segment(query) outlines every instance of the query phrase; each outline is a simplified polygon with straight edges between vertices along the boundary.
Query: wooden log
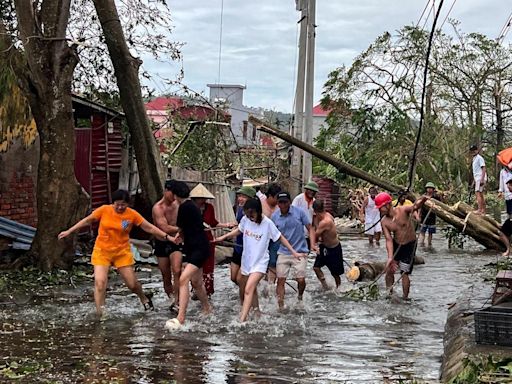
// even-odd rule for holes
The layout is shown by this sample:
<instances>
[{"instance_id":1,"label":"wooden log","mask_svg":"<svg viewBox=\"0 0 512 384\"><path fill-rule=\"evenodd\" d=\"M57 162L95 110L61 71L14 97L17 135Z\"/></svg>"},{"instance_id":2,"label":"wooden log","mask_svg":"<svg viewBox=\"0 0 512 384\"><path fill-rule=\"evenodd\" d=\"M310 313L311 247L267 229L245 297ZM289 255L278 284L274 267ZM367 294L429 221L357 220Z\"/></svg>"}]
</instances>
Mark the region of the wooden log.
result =
<instances>
[{"instance_id":1,"label":"wooden log","mask_svg":"<svg viewBox=\"0 0 512 384\"><path fill-rule=\"evenodd\" d=\"M249 116L249 121L260 130L280 138L285 141L334 166L340 171L378 186L390 192L397 192L405 187L391 183L340 160L328 153L293 137L288 134L253 116ZM436 215L447 223L471 237L481 244L488 248L499 250L504 250L504 246L497 235L486 226L483 226L481 221L474 219L471 214L466 223L463 218L459 217L460 213L454 208L433 199L425 201L425 206L431 209ZM411 193L414 197L418 197L419 195Z\"/></svg>"},{"instance_id":2,"label":"wooden log","mask_svg":"<svg viewBox=\"0 0 512 384\"><path fill-rule=\"evenodd\" d=\"M469 205L461 201L454 205L454 208L459 211L466 215L471 212L474 212L474 209ZM498 222L493 218L487 215L480 215L481 218L489 223L493 226L497 228L501 228L501 224Z\"/></svg>"}]
</instances>

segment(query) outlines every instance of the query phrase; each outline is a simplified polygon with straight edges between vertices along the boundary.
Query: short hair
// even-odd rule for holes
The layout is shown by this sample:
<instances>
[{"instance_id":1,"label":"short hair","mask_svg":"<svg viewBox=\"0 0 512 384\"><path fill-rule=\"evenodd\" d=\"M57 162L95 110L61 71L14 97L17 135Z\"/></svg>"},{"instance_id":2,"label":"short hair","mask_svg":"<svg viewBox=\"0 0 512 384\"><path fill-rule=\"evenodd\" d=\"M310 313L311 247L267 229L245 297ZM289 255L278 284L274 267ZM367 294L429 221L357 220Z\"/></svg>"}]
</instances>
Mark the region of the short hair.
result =
<instances>
[{"instance_id":1,"label":"short hair","mask_svg":"<svg viewBox=\"0 0 512 384\"><path fill-rule=\"evenodd\" d=\"M375 186L373 186L369 188L368 193L372 193L372 191L375 191L377 194L378 190Z\"/></svg>"},{"instance_id":2,"label":"short hair","mask_svg":"<svg viewBox=\"0 0 512 384\"><path fill-rule=\"evenodd\" d=\"M165 181L164 188L165 190L170 191L170 188L172 181L173 180L169 179Z\"/></svg>"},{"instance_id":3,"label":"short hair","mask_svg":"<svg viewBox=\"0 0 512 384\"><path fill-rule=\"evenodd\" d=\"M325 211L324 202L323 200L319 199L318 199L313 202L313 210L316 212L321 213Z\"/></svg>"},{"instance_id":4,"label":"short hair","mask_svg":"<svg viewBox=\"0 0 512 384\"><path fill-rule=\"evenodd\" d=\"M130 203L130 194L127 190L119 189L112 193L111 198L112 203L114 203L116 201L123 201L127 203Z\"/></svg>"},{"instance_id":5,"label":"short hair","mask_svg":"<svg viewBox=\"0 0 512 384\"><path fill-rule=\"evenodd\" d=\"M511 179L507 181L506 184L512 184L512 179Z\"/></svg>"},{"instance_id":6,"label":"short hair","mask_svg":"<svg viewBox=\"0 0 512 384\"><path fill-rule=\"evenodd\" d=\"M261 223L263 218L262 213L262 208L261 201L257 198L249 198L243 206L244 212L253 211L257 213L256 221L259 225ZM247 213L245 213L246 215L247 217Z\"/></svg>"},{"instance_id":7,"label":"short hair","mask_svg":"<svg viewBox=\"0 0 512 384\"><path fill-rule=\"evenodd\" d=\"M281 186L275 183L272 183L268 185L267 190L265 194L268 198L269 196L276 197L282 190Z\"/></svg>"},{"instance_id":8,"label":"short hair","mask_svg":"<svg viewBox=\"0 0 512 384\"><path fill-rule=\"evenodd\" d=\"M170 180L166 185L166 189L170 190L173 194L179 198L188 198L190 193L190 189L186 183L182 181L174 180Z\"/></svg>"}]
</instances>

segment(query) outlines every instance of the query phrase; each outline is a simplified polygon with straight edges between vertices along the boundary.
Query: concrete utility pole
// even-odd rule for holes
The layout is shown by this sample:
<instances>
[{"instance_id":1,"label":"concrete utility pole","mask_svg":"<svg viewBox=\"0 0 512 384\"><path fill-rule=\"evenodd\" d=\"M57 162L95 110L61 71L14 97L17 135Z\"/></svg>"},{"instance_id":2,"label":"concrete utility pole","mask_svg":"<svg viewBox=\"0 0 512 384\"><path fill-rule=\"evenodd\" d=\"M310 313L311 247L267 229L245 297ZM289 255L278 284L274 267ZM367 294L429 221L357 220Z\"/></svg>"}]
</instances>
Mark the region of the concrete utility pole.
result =
<instances>
[{"instance_id":1,"label":"concrete utility pole","mask_svg":"<svg viewBox=\"0 0 512 384\"><path fill-rule=\"evenodd\" d=\"M306 67L307 18L307 0L296 0L296 9L301 12L301 17L299 21L300 25L299 40L298 65L297 70L297 79L295 99L294 124L290 135L302 141L303 123L304 99L305 71ZM290 192L292 196L299 194L301 189L300 181L301 179L301 166L302 150L297 147L293 147L292 159L290 173L292 180L290 187Z\"/></svg>"},{"instance_id":2,"label":"concrete utility pole","mask_svg":"<svg viewBox=\"0 0 512 384\"><path fill-rule=\"evenodd\" d=\"M306 80L305 103L305 123L303 126L303 133L304 141L308 144L312 145L313 117L314 89L314 66L315 44L315 26L316 0L308 0L307 23L308 28L307 35L307 55ZM303 152L303 182L304 184L310 181L312 176L312 158L311 154L307 152Z\"/></svg>"}]
</instances>

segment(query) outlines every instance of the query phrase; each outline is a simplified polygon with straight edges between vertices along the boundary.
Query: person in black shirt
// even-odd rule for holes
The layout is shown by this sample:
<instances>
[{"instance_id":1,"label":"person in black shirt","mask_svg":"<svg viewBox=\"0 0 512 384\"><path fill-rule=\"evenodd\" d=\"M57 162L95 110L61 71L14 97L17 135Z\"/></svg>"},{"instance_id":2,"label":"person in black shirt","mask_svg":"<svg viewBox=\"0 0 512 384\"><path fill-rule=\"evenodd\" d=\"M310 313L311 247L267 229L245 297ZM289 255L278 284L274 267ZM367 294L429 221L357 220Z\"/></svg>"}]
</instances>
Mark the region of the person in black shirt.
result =
<instances>
[{"instance_id":1,"label":"person in black shirt","mask_svg":"<svg viewBox=\"0 0 512 384\"><path fill-rule=\"evenodd\" d=\"M206 292L202 277L202 267L209 255L209 242L206 234L204 230L202 215L197 205L188 198L190 190L187 185L183 182L172 180L169 184L169 188L174 195L179 205L176 224L179 229L178 234L171 240L176 243L183 243L183 251L185 255L184 262L186 265L180 277L179 302L180 304L177 318L172 320L174 328L177 328L185 322L186 312L190 296L189 287L190 282L202 305L202 309L203 313L210 313L211 307Z\"/></svg>"}]
</instances>

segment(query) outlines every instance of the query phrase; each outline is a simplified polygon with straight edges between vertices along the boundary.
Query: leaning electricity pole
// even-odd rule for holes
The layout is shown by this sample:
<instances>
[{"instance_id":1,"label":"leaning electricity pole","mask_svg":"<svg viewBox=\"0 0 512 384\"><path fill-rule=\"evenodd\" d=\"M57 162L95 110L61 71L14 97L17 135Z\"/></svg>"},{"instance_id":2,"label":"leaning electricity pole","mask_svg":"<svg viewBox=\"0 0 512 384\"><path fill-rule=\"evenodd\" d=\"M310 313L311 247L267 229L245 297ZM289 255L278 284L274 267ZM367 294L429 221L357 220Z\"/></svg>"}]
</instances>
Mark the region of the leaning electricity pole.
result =
<instances>
[{"instance_id":1,"label":"leaning electricity pole","mask_svg":"<svg viewBox=\"0 0 512 384\"><path fill-rule=\"evenodd\" d=\"M303 126L303 133L304 141L308 144L312 145L313 117L314 89L314 67L315 45L315 26L316 0L308 0L307 19L307 53L306 76L305 107L305 123ZM303 183L305 184L311 180L312 174L312 155L304 150L303 155Z\"/></svg>"},{"instance_id":2,"label":"leaning electricity pole","mask_svg":"<svg viewBox=\"0 0 512 384\"><path fill-rule=\"evenodd\" d=\"M307 18L307 0L296 0L296 10L301 12L301 17L298 23L300 24L297 74L297 80L295 98L294 123L290 135L302 141L303 123L304 99L305 71L306 67ZM293 196L300 193L301 168L302 150L297 147L293 147L292 158L290 172L291 179L290 192Z\"/></svg>"}]
</instances>

